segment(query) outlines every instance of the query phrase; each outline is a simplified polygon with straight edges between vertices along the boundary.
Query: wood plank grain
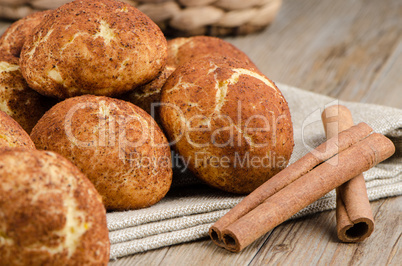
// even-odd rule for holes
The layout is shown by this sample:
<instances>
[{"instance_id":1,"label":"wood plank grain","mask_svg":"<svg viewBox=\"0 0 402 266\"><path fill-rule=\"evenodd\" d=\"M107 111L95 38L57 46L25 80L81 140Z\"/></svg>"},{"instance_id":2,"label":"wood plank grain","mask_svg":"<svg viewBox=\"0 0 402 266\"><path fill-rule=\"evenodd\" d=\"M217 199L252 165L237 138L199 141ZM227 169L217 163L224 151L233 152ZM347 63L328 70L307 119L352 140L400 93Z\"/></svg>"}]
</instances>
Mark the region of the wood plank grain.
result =
<instances>
[{"instance_id":1,"label":"wood plank grain","mask_svg":"<svg viewBox=\"0 0 402 266\"><path fill-rule=\"evenodd\" d=\"M372 83L367 90L365 94L360 100L360 102L374 102L378 104L402 108L402 76L401 72L402 66L402 36L397 45L391 54L388 59L378 72Z\"/></svg>"},{"instance_id":2,"label":"wood plank grain","mask_svg":"<svg viewBox=\"0 0 402 266\"><path fill-rule=\"evenodd\" d=\"M174 247L169 250L162 264L163 265L184 265L182 266L191 265L245 265L252 261L255 255L261 248L265 242L267 237L269 237L269 232L268 234L260 238L240 253L232 253L222 248L219 248L208 239L204 241L191 243L191 245L179 245Z\"/></svg>"},{"instance_id":3,"label":"wood plank grain","mask_svg":"<svg viewBox=\"0 0 402 266\"><path fill-rule=\"evenodd\" d=\"M128 256L120 258L115 260L111 260L108 265L110 266L114 266L116 265L120 266L143 265L160 265L162 262L166 254L169 249L169 247L165 248L150 251L142 253L139 253L133 256Z\"/></svg>"},{"instance_id":4,"label":"wood plank grain","mask_svg":"<svg viewBox=\"0 0 402 266\"><path fill-rule=\"evenodd\" d=\"M268 233L256 241L240 253L232 253L222 248L219 248L208 239L183 244L164 248L118 259L109 263L110 266L119 265L170 265L180 266L195 265L217 265L245 265L251 262L255 256L264 244L270 233Z\"/></svg>"},{"instance_id":5,"label":"wood plank grain","mask_svg":"<svg viewBox=\"0 0 402 266\"><path fill-rule=\"evenodd\" d=\"M304 1L285 1L282 9L273 25L264 34L226 39L247 53L265 75L276 81L335 97L344 100L371 102L376 102L375 96L377 90L389 93L395 91L394 88L387 87L385 83L378 82L376 87L372 87L373 82L380 76L384 74L379 72L393 69L402 63L397 51L402 33L402 6L399 0L371 1L324 1L308 0ZM402 107L401 101L390 101L383 99L377 102L397 107Z\"/></svg>"}]
</instances>

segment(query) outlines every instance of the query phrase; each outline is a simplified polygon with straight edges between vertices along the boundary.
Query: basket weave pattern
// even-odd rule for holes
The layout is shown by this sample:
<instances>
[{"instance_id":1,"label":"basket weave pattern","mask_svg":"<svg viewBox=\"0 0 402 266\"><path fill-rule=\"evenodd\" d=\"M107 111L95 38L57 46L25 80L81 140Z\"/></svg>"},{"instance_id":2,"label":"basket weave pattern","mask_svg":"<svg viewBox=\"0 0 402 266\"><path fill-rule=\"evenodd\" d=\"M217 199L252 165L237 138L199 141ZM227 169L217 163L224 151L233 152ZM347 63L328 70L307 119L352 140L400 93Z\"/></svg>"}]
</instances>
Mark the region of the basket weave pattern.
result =
<instances>
[{"instance_id":1,"label":"basket weave pattern","mask_svg":"<svg viewBox=\"0 0 402 266\"><path fill-rule=\"evenodd\" d=\"M132 5L146 14L159 25L164 32L169 35L183 36L198 35L240 35L262 30L272 22L279 10L282 0L175 0L122 0ZM24 17L34 12L49 9L54 9L67 2L71 2L71 0L0 0L0 18L15 20Z\"/></svg>"}]
</instances>

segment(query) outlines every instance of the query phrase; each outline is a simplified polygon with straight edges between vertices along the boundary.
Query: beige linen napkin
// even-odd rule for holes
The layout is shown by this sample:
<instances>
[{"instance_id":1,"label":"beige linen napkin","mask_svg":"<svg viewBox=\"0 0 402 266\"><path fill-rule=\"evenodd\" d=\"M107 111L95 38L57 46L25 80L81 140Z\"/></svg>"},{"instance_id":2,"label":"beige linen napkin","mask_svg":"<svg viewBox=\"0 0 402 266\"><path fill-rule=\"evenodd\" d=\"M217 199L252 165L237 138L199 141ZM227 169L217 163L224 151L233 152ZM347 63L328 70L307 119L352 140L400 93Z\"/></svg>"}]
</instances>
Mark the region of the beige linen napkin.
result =
<instances>
[{"instance_id":1,"label":"beige linen napkin","mask_svg":"<svg viewBox=\"0 0 402 266\"><path fill-rule=\"evenodd\" d=\"M107 219L111 244L111 259L162 247L191 241L207 237L209 227L239 202L244 197L223 192L207 187L187 172L183 173L178 172L174 176L173 188L161 202L149 208L133 211L107 213ZM397 151L394 156L364 173L370 201L386 197L402 195L402 110L377 105L337 101L335 99L284 85L278 84L288 102L291 112L294 129L295 146L290 162L292 163L326 140L321 120L321 112L330 105L337 104L344 104L351 110L355 123L366 122L376 131L390 137L396 145ZM293 218L299 217L309 214L335 208L335 192L331 191L324 197L297 213Z\"/></svg>"}]
</instances>

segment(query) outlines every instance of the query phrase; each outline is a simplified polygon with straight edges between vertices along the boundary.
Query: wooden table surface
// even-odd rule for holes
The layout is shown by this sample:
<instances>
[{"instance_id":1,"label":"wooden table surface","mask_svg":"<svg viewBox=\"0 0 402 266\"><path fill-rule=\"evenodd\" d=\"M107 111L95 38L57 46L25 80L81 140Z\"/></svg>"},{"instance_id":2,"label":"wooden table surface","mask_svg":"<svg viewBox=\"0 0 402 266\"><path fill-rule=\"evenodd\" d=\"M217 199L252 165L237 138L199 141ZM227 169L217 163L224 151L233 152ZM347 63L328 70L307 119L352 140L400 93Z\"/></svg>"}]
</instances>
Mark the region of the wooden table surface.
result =
<instances>
[{"instance_id":1,"label":"wooden table surface","mask_svg":"<svg viewBox=\"0 0 402 266\"><path fill-rule=\"evenodd\" d=\"M344 100L372 103L402 108L402 1L398 0L302 0L284 0L280 13L272 25L263 32L242 37L224 38L247 53L264 74L274 81L284 83ZM329 211L282 224L258 240L240 253L234 254L217 247L209 239L158 249L111 261L110 265L258 265L272 264L313 265L335 264L340 265L402 265L402 196L375 201L371 204L376 223L375 231L370 238L360 244L350 244L340 243L336 236L335 211ZM4 31L8 23L1 22L0 32Z\"/></svg>"}]
</instances>

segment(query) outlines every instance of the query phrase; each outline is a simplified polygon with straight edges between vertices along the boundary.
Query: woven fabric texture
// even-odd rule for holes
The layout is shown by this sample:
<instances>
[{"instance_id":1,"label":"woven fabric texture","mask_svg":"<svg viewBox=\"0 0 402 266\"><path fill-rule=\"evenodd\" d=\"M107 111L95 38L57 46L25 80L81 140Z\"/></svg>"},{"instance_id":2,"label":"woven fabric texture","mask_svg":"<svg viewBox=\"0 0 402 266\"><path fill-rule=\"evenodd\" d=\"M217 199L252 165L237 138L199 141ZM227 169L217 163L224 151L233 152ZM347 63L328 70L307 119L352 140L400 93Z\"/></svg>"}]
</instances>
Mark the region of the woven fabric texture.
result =
<instances>
[{"instance_id":1,"label":"woven fabric texture","mask_svg":"<svg viewBox=\"0 0 402 266\"><path fill-rule=\"evenodd\" d=\"M107 213L107 219L111 244L111 259L172 245L183 243L207 237L210 226L243 199L243 196L235 195L223 192L207 187L188 172L174 176L174 183L172 189L162 201L151 207L144 209L132 211ZM339 101L335 99L284 85L278 84L288 102L291 112L294 129L295 146L290 162L292 163L326 140L321 120L321 113L326 107L336 104L346 105L351 111L355 123L366 122L377 132L388 136L394 143L397 150L394 156L375 167L364 173L369 197L371 201L386 197L402 195L402 110L377 105ZM335 208L335 191L331 192L293 216L294 218Z\"/></svg>"}]
</instances>

